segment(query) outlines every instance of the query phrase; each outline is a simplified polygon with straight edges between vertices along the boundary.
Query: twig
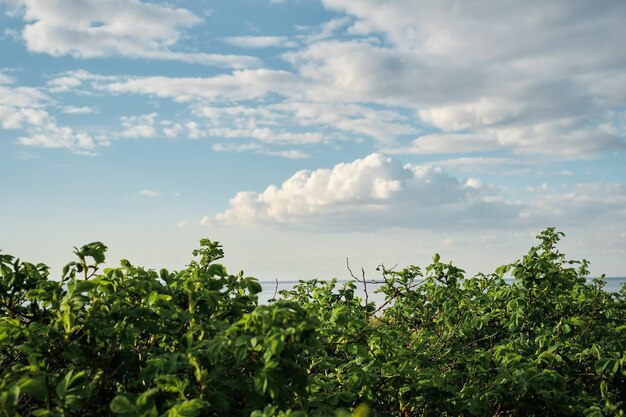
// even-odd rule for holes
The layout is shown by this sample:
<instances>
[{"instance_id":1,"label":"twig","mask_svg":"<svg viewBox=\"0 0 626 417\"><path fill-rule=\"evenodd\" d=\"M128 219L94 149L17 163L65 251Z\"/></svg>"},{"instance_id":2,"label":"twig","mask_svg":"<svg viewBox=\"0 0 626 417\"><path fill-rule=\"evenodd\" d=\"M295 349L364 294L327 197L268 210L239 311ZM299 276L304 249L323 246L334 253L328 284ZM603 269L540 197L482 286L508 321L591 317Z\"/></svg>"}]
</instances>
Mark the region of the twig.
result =
<instances>
[{"instance_id":1,"label":"twig","mask_svg":"<svg viewBox=\"0 0 626 417\"><path fill-rule=\"evenodd\" d=\"M369 323L369 317L368 308L369 296L367 288L367 282L365 278L365 273L363 268L361 268L362 274L362 279L357 278L352 271L349 264L349 260L350 259L346 258L346 265L349 272L352 278L359 282L363 283L363 287L365 296L365 315L364 313L365 319L365 323Z\"/></svg>"},{"instance_id":2,"label":"twig","mask_svg":"<svg viewBox=\"0 0 626 417\"><path fill-rule=\"evenodd\" d=\"M365 322L367 323L369 319L368 312L368 300L369 296L367 288L367 282L365 278L365 272L363 267L361 268L362 276L362 280L364 288L365 298L365 315L366 319Z\"/></svg>"},{"instance_id":3,"label":"twig","mask_svg":"<svg viewBox=\"0 0 626 417\"><path fill-rule=\"evenodd\" d=\"M274 293L271 299L267 301L276 301L276 297L278 289L278 280L279 279L275 278L275 288Z\"/></svg>"}]
</instances>

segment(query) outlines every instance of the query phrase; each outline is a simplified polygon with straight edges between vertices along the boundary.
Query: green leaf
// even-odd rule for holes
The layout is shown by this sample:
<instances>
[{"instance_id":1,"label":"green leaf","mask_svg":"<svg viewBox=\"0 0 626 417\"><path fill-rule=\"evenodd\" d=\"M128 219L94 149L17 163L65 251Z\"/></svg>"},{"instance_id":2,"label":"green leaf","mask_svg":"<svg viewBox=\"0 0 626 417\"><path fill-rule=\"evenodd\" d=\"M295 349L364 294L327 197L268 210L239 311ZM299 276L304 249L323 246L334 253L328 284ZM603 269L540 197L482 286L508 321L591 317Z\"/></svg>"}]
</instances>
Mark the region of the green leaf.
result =
<instances>
[{"instance_id":1,"label":"green leaf","mask_svg":"<svg viewBox=\"0 0 626 417\"><path fill-rule=\"evenodd\" d=\"M92 257L97 264L103 263L105 260L105 254L107 247L103 243L99 242L93 242L83 246L78 252L79 256L83 256L84 257L88 256Z\"/></svg>"},{"instance_id":2,"label":"green leaf","mask_svg":"<svg viewBox=\"0 0 626 417\"><path fill-rule=\"evenodd\" d=\"M337 394L337 397L343 402L351 403L355 401L357 396L352 393L347 391L342 391Z\"/></svg>"},{"instance_id":3,"label":"green leaf","mask_svg":"<svg viewBox=\"0 0 626 417\"><path fill-rule=\"evenodd\" d=\"M208 269L208 272L210 275L224 277L228 275L226 268L221 264L211 264Z\"/></svg>"},{"instance_id":4,"label":"green leaf","mask_svg":"<svg viewBox=\"0 0 626 417\"><path fill-rule=\"evenodd\" d=\"M73 293L80 293L87 292L91 290L96 287L97 287L98 283L93 281L88 281L84 280L76 283L74 289Z\"/></svg>"},{"instance_id":5,"label":"green leaf","mask_svg":"<svg viewBox=\"0 0 626 417\"><path fill-rule=\"evenodd\" d=\"M262 292L262 287L260 283L254 278L246 278L247 285L247 289L249 290L251 294L257 294Z\"/></svg>"},{"instance_id":6,"label":"green leaf","mask_svg":"<svg viewBox=\"0 0 626 417\"><path fill-rule=\"evenodd\" d=\"M43 280L43 278L36 266L30 263L26 262L24 264L26 271L30 277L35 278L38 280Z\"/></svg>"},{"instance_id":7,"label":"green leaf","mask_svg":"<svg viewBox=\"0 0 626 417\"><path fill-rule=\"evenodd\" d=\"M603 358L595 362L595 369L597 373L607 372L610 374L615 374L619 369L619 361L615 359Z\"/></svg>"},{"instance_id":8,"label":"green leaf","mask_svg":"<svg viewBox=\"0 0 626 417\"><path fill-rule=\"evenodd\" d=\"M110 406L111 411L117 414L136 415L137 411L133 401L131 401L127 395L118 395L111 401Z\"/></svg>"},{"instance_id":9,"label":"green leaf","mask_svg":"<svg viewBox=\"0 0 626 417\"><path fill-rule=\"evenodd\" d=\"M199 415L203 409L204 405L203 401L196 399L188 400L171 408L167 413L167 417L195 417Z\"/></svg>"},{"instance_id":10,"label":"green leaf","mask_svg":"<svg viewBox=\"0 0 626 417\"><path fill-rule=\"evenodd\" d=\"M503 278L504 275L510 270L511 266L507 264L508 265L503 265L496 268L495 272L498 277Z\"/></svg>"},{"instance_id":11,"label":"green leaf","mask_svg":"<svg viewBox=\"0 0 626 417\"><path fill-rule=\"evenodd\" d=\"M20 385L21 390L30 394L40 401L46 401L48 393L44 378L40 377L36 378L26 378L20 381L19 385Z\"/></svg>"}]
</instances>

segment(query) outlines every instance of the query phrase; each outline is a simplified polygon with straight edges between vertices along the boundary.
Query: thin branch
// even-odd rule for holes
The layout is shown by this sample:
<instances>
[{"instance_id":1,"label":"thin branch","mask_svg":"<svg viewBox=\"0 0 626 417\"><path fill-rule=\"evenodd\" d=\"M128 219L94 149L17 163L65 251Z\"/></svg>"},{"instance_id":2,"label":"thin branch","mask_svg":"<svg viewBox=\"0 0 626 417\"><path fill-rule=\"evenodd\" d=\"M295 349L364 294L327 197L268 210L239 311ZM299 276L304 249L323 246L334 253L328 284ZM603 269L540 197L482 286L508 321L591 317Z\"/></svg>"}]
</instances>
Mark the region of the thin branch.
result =
<instances>
[{"instance_id":1,"label":"thin branch","mask_svg":"<svg viewBox=\"0 0 626 417\"><path fill-rule=\"evenodd\" d=\"M275 278L275 288L274 293L270 300L268 301L276 301L276 299L278 288L278 280L279 279Z\"/></svg>"},{"instance_id":2,"label":"thin branch","mask_svg":"<svg viewBox=\"0 0 626 417\"><path fill-rule=\"evenodd\" d=\"M346 265L349 272L352 278L357 281L363 284L363 287L365 295L365 322L368 323L369 321L368 304L369 300L369 296L367 288L367 282L365 279L365 273L363 267L362 270L362 279L357 278L354 274L350 267L349 263L349 259L347 256L346 261Z\"/></svg>"},{"instance_id":3,"label":"thin branch","mask_svg":"<svg viewBox=\"0 0 626 417\"><path fill-rule=\"evenodd\" d=\"M365 322L368 323L369 319L368 308L369 300L369 296L367 288L367 282L365 278L365 272L363 267L361 268L362 276L362 281L364 289L365 297Z\"/></svg>"}]
</instances>

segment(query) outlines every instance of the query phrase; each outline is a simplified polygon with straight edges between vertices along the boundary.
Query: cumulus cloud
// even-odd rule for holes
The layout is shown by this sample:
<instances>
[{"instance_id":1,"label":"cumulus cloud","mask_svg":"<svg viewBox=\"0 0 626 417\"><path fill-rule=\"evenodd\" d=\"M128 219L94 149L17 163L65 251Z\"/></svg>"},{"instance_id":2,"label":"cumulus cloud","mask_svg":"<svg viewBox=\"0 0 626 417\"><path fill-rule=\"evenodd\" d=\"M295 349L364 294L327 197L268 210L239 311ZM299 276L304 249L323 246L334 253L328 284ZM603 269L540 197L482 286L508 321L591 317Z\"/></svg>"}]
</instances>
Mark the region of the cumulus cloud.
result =
<instances>
[{"instance_id":1,"label":"cumulus cloud","mask_svg":"<svg viewBox=\"0 0 626 417\"><path fill-rule=\"evenodd\" d=\"M376 153L349 163L341 163L330 169L307 170L299 171L279 186L271 185L262 192L239 192L230 201L230 207L215 217L215 221L230 224L260 224L302 226L323 226L342 229L378 228L399 226L418 227L443 227L454 224L479 225L503 216L515 219L518 208L513 204L503 203L493 188L488 187L475 179L459 180L434 167L403 165L396 159Z\"/></svg>"},{"instance_id":2,"label":"cumulus cloud","mask_svg":"<svg viewBox=\"0 0 626 417\"><path fill-rule=\"evenodd\" d=\"M583 183L550 188L546 183L527 188L527 193L508 195L505 191L475 178L456 178L435 165L404 165L396 159L379 153L347 163L340 163L329 169L303 170L297 172L280 185L271 185L261 192L245 191L237 193L230 201L229 208L213 217L212 221L218 224L265 225L277 228L313 228L317 230L371 230L385 228L434 229L438 230L479 227L494 230L501 228L542 228L549 224L564 227L599 224L623 227L626 217L626 187L616 183ZM489 161L498 164L504 161Z\"/></svg>"},{"instance_id":3,"label":"cumulus cloud","mask_svg":"<svg viewBox=\"0 0 626 417\"><path fill-rule=\"evenodd\" d=\"M79 58L90 58L116 55L148 59L171 60L202 64L226 66L240 68L256 65L258 61L254 57L190 52L180 52L171 50L180 40L186 30L202 22L202 19L185 9L139 1L110 0L105 2L89 0L22 0L14 2L23 13L25 24L22 36L29 50L54 56L70 55Z\"/></svg>"}]
</instances>

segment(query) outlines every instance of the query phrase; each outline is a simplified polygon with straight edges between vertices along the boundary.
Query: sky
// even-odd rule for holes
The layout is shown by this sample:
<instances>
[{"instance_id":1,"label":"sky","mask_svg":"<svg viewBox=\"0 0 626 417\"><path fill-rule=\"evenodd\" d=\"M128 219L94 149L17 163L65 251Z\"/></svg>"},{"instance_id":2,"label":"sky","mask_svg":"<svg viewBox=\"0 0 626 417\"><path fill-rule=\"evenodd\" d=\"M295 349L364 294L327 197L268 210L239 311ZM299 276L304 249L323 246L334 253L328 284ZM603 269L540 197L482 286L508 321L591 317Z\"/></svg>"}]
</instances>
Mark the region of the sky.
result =
<instances>
[{"instance_id":1,"label":"sky","mask_svg":"<svg viewBox=\"0 0 626 417\"><path fill-rule=\"evenodd\" d=\"M224 263L234 274L240 270L261 280L348 277L347 264L375 279L377 266L427 265L435 252L470 273L485 272L523 256L540 230L552 225L566 235L560 247L570 258L591 260L591 273L626 277L626 2L619 0L496 1L356 0L205 0L201 1L81 0L0 0L0 250L30 261L48 263L55 276L72 257L72 247L99 240L109 247L107 266L116 266L121 257L149 268L184 269L201 237L221 241L227 254Z\"/></svg>"}]
</instances>

